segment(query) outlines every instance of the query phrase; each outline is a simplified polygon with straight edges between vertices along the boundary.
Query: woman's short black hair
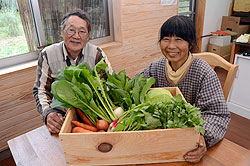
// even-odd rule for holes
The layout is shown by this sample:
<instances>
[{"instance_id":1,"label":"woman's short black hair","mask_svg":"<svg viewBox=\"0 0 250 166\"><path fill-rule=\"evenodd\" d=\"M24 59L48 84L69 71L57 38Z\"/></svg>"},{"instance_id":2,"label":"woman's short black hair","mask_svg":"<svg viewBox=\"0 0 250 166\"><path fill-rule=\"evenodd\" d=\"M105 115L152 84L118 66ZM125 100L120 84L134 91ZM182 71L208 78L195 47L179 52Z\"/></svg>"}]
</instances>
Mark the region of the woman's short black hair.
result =
<instances>
[{"instance_id":1,"label":"woman's short black hair","mask_svg":"<svg viewBox=\"0 0 250 166\"><path fill-rule=\"evenodd\" d=\"M65 29L66 23L69 17L72 16L77 16L82 19L86 21L88 30L88 33L92 32L91 31L91 22L87 13L86 14L83 10L79 9L75 9L75 10L70 11L66 14L62 20L61 25L61 30L63 31Z\"/></svg>"},{"instance_id":2,"label":"woman's short black hair","mask_svg":"<svg viewBox=\"0 0 250 166\"><path fill-rule=\"evenodd\" d=\"M169 18L162 26L160 30L160 36L159 43L164 37L168 36L169 37L176 36L181 38L189 43L189 50L192 51L196 45L196 32L195 27L193 22L189 17L180 15L176 15Z\"/></svg>"}]
</instances>

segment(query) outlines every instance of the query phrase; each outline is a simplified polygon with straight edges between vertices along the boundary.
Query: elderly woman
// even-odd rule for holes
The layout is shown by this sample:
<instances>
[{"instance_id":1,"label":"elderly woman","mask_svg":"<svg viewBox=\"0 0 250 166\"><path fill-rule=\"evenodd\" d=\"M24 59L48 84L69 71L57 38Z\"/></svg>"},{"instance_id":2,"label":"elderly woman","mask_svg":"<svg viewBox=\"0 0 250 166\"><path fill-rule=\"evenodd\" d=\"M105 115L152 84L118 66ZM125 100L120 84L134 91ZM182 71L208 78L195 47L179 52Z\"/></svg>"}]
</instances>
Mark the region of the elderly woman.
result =
<instances>
[{"instance_id":1,"label":"elderly woman","mask_svg":"<svg viewBox=\"0 0 250 166\"><path fill-rule=\"evenodd\" d=\"M64 17L61 24L61 34L63 38L62 42L51 45L45 48L41 53L39 57L37 69L37 76L33 91L39 113L42 114L44 122L51 133L58 133L60 130L64 120L63 116L64 116L66 110L58 108L54 109L50 107L53 97L51 91L51 84L55 81L57 73L59 69L64 69L68 66L73 65L78 65L79 63L86 62L88 63L91 69L93 69L96 63L102 59L102 57L106 57L105 60L109 67L109 72L112 73L112 70L109 62L103 51L98 47L90 43L89 42L89 36L91 28L91 24L89 19L85 13L82 10L78 9L68 12Z\"/></svg>"},{"instance_id":2,"label":"elderly woman","mask_svg":"<svg viewBox=\"0 0 250 166\"><path fill-rule=\"evenodd\" d=\"M159 42L162 54L165 56L152 63L142 71L139 73L144 75L147 77L153 77L157 80L153 87L179 87L186 101L199 107L201 111L202 117L206 122L203 126L205 130L205 135L200 137L200 141L197 149L187 153L184 157L187 162L199 162L206 152L208 147L212 146L219 142L223 138L230 120L230 113L228 110L225 100L220 82L214 70L203 60L192 55L192 50L196 44L196 32L192 20L185 16L173 16L166 21L162 26L160 30L160 37Z\"/></svg>"}]
</instances>

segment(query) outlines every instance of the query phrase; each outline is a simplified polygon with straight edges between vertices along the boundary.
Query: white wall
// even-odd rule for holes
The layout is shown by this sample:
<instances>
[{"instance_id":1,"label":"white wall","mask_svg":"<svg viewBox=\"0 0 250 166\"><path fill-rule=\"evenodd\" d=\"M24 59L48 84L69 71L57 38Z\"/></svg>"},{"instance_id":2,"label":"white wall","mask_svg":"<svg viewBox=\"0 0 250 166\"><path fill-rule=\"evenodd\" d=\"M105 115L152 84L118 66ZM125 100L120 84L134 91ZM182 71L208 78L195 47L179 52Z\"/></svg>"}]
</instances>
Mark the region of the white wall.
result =
<instances>
[{"instance_id":1,"label":"white wall","mask_svg":"<svg viewBox=\"0 0 250 166\"><path fill-rule=\"evenodd\" d=\"M207 35L211 33L209 32L215 32L216 30L220 30L222 20L222 16L228 16L229 9L230 5L233 1L234 0L206 0L206 2L205 13L204 18L203 35ZM202 52L207 51L207 47L209 42L209 37L206 37L202 39L201 53Z\"/></svg>"}]
</instances>

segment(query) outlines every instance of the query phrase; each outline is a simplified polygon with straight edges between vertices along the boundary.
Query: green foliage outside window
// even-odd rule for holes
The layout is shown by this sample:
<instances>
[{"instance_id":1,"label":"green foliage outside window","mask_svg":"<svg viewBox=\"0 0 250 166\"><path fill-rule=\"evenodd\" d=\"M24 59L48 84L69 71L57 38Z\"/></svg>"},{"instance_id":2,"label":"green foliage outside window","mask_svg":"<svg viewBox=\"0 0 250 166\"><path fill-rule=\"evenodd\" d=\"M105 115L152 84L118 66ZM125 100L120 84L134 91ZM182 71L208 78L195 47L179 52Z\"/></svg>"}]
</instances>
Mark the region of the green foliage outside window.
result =
<instances>
[{"instance_id":1,"label":"green foliage outside window","mask_svg":"<svg viewBox=\"0 0 250 166\"><path fill-rule=\"evenodd\" d=\"M11 56L20 54L25 53L29 51L28 48L24 34L22 25L20 17L16 3L16 1L12 0L0 0L0 58L5 58Z\"/></svg>"}]
</instances>

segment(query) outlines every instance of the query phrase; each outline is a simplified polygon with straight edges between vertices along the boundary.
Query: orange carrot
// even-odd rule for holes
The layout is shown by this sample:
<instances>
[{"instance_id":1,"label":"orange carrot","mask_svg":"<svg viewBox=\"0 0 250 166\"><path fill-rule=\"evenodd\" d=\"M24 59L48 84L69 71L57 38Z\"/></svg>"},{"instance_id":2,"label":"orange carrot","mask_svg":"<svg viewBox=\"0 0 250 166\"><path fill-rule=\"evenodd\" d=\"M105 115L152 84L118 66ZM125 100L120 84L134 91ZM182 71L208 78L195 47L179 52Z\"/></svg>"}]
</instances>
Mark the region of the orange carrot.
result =
<instances>
[{"instance_id":1,"label":"orange carrot","mask_svg":"<svg viewBox=\"0 0 250 166\"><path fill-rule=\"evenodd\" d=\"M81 109L78 108L76 109L78 114L83 121L85 123L91 126L95 126L94 125L88 118L85 114Z\"/></svg>"},{"instance_id":2,"label":"orange carrot","mask_svg":"<svg viewBox=\"0 0 250 166\"><path fill-rule=\"evenodd\" d=\"M81 123L82 122L76 121L72 121L72 125L73 124L78 127L81 127L88 130L95 132L99 131L98 130L96 127Z\"/></svg>"},{"instance_id":3,"label":"orange carrot","mask_svg":"<svg viewBox=\"0 0 250 166\"><path fill-rule=\"evenodd\" d=\"M89 130L88 130L81 127L75 127L72 129L72 133L83 133L94 132Z\"/></svg>"}]
</instances>

